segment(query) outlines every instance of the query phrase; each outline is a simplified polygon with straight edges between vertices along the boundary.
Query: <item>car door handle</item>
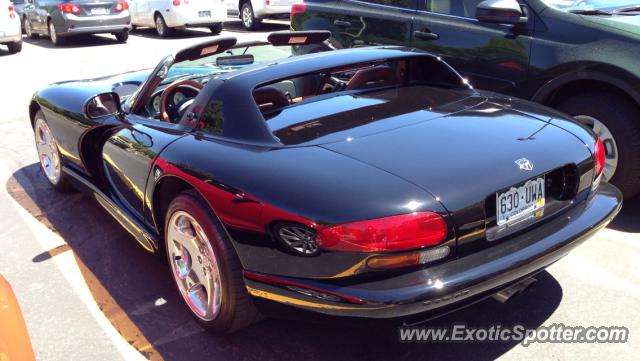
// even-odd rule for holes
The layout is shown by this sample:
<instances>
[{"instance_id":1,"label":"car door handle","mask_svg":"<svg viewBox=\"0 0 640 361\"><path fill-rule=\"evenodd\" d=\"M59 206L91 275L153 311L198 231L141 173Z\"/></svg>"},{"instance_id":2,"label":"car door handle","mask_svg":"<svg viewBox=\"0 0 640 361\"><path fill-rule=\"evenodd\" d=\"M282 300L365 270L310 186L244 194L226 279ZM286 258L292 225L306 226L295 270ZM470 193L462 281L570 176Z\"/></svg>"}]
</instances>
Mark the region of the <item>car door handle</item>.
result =
<instances>
[{"instance_id":1,"label":"car door handle","mask_svg":"<svg viewBox=\"0 0 640 361\"><path fill-rule=\"evenodd\" d=\"M439 35L428 30L416 30L418 31L414 31L414 36L417 38L424 40L437 40L439 39Z\"/></svg>"},{"instance_id":2,"label":"car door handle","mask_svg":"<svg viewBox=\"0 0 640 361\"><path fill-rule=\"evenodd\" d=\"M333 23L334 25L342 27L348 27L352 26L351 22L342 20L335 20Z\"/></svg>"}]
</instances>

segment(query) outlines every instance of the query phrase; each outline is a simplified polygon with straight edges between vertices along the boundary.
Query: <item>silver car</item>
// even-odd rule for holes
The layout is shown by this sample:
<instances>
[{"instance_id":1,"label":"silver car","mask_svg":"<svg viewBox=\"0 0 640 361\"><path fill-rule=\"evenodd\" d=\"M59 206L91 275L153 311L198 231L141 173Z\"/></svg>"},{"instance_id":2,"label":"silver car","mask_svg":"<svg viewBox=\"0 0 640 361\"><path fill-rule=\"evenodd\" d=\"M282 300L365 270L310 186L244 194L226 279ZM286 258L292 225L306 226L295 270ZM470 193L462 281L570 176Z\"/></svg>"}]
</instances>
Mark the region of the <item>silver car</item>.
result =
<instances>
[{"instance_id":1,"label":"silver car","mask_svg":"<svg viewBox=\"0 0 640 361\"><path fill-rule=\"evenodd\" d=\"M89 34L110 33L116 36L117 40L121 42L127 41L131 27L131 19L128 2L121 0L27 0L24 9L24 25L25 33L32 38L41 35L49 36L54 45L60 45L70 36L78 34Z\"/></svg>"}]
</instances>

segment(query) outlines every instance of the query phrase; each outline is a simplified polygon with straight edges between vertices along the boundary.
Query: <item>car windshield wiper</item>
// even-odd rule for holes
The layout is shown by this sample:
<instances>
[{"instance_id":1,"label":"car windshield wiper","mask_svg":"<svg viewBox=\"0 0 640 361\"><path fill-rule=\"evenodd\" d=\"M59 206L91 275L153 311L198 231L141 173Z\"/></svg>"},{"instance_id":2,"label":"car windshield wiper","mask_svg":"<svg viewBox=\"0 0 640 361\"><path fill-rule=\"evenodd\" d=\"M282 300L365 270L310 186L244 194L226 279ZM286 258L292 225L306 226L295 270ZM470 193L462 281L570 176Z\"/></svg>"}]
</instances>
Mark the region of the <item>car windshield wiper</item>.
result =
<instances>
[{"instance_id":1,"label":"car windshield wiper","mask_svg":"<svg viewBox=\"0 0 640 361\"><path fill-rule=\"evenodd\" d=\"M614 14L613 13L608 11L597 9L575 9L567 11L570 13L584 15L605 15L609 16Z\"/></svg>"}]
</instances>

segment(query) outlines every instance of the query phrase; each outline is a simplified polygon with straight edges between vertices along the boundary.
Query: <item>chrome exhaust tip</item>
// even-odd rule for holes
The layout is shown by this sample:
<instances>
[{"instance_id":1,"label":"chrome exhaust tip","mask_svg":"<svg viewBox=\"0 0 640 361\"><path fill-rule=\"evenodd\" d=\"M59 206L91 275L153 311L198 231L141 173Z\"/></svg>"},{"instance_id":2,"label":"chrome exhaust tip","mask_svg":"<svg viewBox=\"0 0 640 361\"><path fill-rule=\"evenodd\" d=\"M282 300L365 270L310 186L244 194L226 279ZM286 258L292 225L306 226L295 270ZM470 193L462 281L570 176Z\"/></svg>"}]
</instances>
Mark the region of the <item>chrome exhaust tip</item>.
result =
<instances>
[{"instance_id":1,"label":"chrome exhaust tip","mask_svg":"<svg viewBox=\"0 0 640 361\"><path fill-rule=\"evenodd\" d=\"M514 296L522 293L538 280L532 277L529 277L511 286L496 293L492 297L493 299L501 303L505 303Z\"/></svg>"}]
</instances>

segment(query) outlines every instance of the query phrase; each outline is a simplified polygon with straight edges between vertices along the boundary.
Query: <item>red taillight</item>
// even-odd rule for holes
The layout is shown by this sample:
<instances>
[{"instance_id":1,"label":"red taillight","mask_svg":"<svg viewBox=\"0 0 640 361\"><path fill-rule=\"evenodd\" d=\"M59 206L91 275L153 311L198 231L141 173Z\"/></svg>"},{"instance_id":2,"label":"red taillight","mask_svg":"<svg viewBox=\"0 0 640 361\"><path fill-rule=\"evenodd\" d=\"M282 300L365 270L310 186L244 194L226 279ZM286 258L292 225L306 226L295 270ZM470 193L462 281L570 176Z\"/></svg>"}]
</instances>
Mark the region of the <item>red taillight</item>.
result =
<instances>
[{"instance_id":1,"label":"red taillight","mask_svg":"<svg viewBox=\"0 0 640 361\"><path fill-rule=\"evenodd\" d=\"M14 6L10 6L12 5L8 6L9 16L12 20L13 18L14 20L15 16L14 10L15 12Z\"/></svg>"},{"instance_id":2,"label":"red taillight","mask_svg":"<svg viewBox=\"0 0 640 361\"><path fill-rule=\"evenodd\" d=\"M356 222L319 229L317 239L321 247L329 250L373 252L380 251L394 251L416 249L427 246L437 245L445 240L447 233L447 227L444 220L439 214L432 212L420 212L410 214L393 216L384 218Z\"/></svg>"},{"instance_id":3,"label":"red taillight","mask_svg":"<svg viewBox=\"0 0 640 361\"><path fill-rule=\"evenodd\" d=\"M115 10L116 12L120 12L128 9L129 7L128 3L126 2L118 2L116 5Z\"/></svg>"},{"instance_id":4,"label":"red taillight","mask_svg":"<svg viewBox=\"0 0 640 361\"><path fill-rule=\"evenodd\" d=\"M305 3L298 3L296 4L292 4L290 12L290 18L293 18L294 15L299 14L303 14L306 12L307 6Z\"/></svg>"},{"instance_id":5,"label":"red taillight","mask_svg":"<svg viewBox=\"0 0 640 361\"><path fill-rule=\"evenodd\" d=\"M598 138L597 143L596 141L594 155L595 163L596 177L601 175L603 171L605 164L605 148L601 138Z\"/></svg>"},{"instance_id":6,"label":"red taillight","mask_svg":"<svg viewBox=\"0 0 640 361\"><path fill-rule=\"evenodd\" d=\"M80 13L80 9L74 4L66 3L65 3L58 5L59 12L66 13L78 14Z\"/></svg>"},{"instance_id":7,"label":"red taillight","mask_svg":"<svg viewBox=\"0 0 640 361\"><path fill-rule=\"evenodd\" d=\"M173 0L172 4L174 5L172 6L179 6L181 4L180 0Z\"/></svg>"}]
</instances>

